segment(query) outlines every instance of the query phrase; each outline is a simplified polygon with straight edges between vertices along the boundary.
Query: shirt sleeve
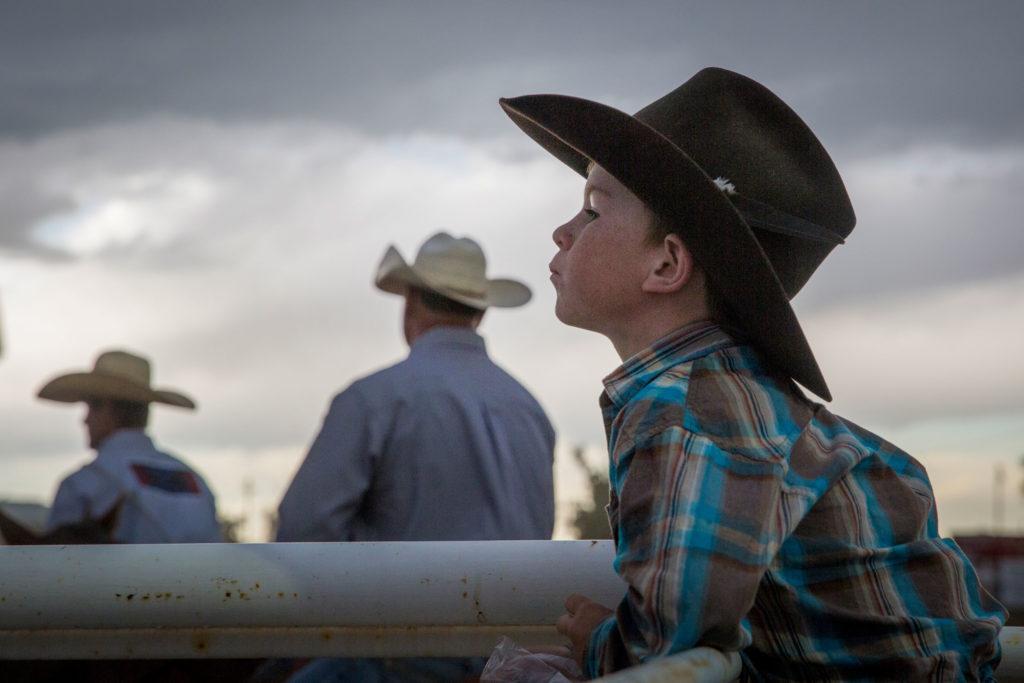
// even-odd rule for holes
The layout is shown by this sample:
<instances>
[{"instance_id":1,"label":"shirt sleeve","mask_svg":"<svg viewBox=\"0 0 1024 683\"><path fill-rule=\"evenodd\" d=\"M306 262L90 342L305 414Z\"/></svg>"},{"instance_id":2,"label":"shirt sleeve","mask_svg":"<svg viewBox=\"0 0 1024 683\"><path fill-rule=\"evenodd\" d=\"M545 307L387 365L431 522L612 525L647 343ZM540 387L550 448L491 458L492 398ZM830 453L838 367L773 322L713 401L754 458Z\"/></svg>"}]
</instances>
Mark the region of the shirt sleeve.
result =
<instances>
[{"instance_id":1,"label":"shirt sleeve","mask_svg":"<svg viewBox=\"0 0 1024 683\"><path fill-rule=\"evenodd\" d=\"M277 541L348 541L351 522L371 484L375 454L372 443L370 422L373 413L356 384L334 397L320 431L279 505Z\"/></svg>"},{"instance_id":2,"label":"shirt sleeve","mask_svg":"<svg viewBox=\"0 0 1024 683\"><path fill-rule=\"evenodd\" d=\"M612 501L609 512L618 543L614 567L627 584L627 593L611 617L593 631L584 662L587 675L594 677L637 664L651 657L671 654L698 646L708 646L727 651L741 650L752 642L744 617L752 606L762 577L779 547L783 522L779 503L785 463L772 453L760 458L726 452L704 437L673 426L639 443L612 464Z\"/></svg>"},{"instance_id":3,"label":"shirt sleeve","mask_svg":"<svg viewBox=\"0 0 1024 683\"><path fill-rule=\"evenodd\" d=\"M68 477L63 480L59 486L50 509L46 526L47 533L63 525L78 522L86 517L86 501L75 485L73 477Z\"/></svg>"},{"instance_id":4,"label":"shirt sleeve","mask_svg":"<svg viewBox=\"0 0 1024 683\"><path fill-rule=\"evenodd\" d=\"M120 492L114 484L108 481L91 469L94 465L89 465L67 477L61 482L51 507L46 527L48 533L64 525L78 523L90 519L101 519L121 498Z\"/></svg>"}]
</instances>

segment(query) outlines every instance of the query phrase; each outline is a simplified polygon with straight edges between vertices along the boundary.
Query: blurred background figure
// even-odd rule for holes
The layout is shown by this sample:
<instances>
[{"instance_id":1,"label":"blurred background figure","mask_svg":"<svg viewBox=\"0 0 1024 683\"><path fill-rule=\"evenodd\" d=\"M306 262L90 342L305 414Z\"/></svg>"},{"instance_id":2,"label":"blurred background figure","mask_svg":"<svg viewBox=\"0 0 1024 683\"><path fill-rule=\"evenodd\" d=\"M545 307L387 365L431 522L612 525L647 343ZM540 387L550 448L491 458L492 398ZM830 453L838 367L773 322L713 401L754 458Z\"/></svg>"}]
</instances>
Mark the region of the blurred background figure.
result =
<instances>
[{"instance_id":1,"label":"blurred background figure","mask_svg":"<svg viewBox=\"0 0 1024 683\"><path fill-rule=\"evenodd\" d=\"M544 539L551 537L554 520L552 473L554 431L541 406L523 386L489 359L483 338L475 332L487 307L519 307L530 299L530 289L515 280L487 279L484 253L474 241L439 233L427 240L411 266L390 246L377 270L376 287L405 297L403 328L411 352L404 361L356 381L333 399L320 432L279 505L278 541L350 541Z\"/></svg>"},{"instance_id":2,"label":"blurred background figure","mask_svg":"<svg viewBox=\"0 0 1024 683\"><path fill-rule=\"evenodd\" d=\"M160 403L193 410L196 404L185 395L172 390L152 388L150 362L144 358L121 350L101 352L92 371L63 374L46 383L37 394L41 399L68 403L83 402L88 406L84 421L89 447L96 451L95 459L62 481L52 505L46 531L51 534L60 529L102 520L109 530L111 542L128 543L214 542L221 540L214 497L203 478L181 460L156 448L146 432L150 403Z\"/></svg>"},{"instance_id":3,"label":"blurred background figure","mask_svg":"<svg viewBox=\"0 0 1024 683\"><path fill-rule=\"evenodd\" d=\"M441 232L426 240L410 266L393 246L388 248L378 269L375 285L383 291L406 297L402 328L411 353L404 361L356 381L333 399L320 431L279 506L278 541L351 541L549 539L554 525L553 467L554 431L541 406L523 386L489 359L483 338L476 331L487 307L518 307L530 300L530 289L516 280L487 279L485 254L475 241ZM295 680L356 680L361 681L462 680L480 674L484 659L398 659L394 660L316 660L300 672Z\"/></svg>"}]
</instances>

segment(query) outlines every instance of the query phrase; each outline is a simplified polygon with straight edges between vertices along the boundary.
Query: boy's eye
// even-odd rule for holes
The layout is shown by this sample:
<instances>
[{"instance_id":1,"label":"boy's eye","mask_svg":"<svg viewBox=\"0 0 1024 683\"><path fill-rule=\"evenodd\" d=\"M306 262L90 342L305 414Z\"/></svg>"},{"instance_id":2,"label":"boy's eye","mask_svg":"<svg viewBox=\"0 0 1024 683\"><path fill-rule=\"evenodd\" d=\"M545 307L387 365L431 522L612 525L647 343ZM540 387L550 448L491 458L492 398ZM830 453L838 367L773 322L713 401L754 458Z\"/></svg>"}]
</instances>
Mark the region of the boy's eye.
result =
<instances>
[{"instance_id":1,"label":"boy's eye","mask_svg":"<svg viewBox=\"0 0 1024 683\"><path fill-rule=\"evenodd\" d=\"M584 207L583 211L590 221L592 221L599 217L599 215L596 211L591 208Z\"/></svg>"}]
</instances>

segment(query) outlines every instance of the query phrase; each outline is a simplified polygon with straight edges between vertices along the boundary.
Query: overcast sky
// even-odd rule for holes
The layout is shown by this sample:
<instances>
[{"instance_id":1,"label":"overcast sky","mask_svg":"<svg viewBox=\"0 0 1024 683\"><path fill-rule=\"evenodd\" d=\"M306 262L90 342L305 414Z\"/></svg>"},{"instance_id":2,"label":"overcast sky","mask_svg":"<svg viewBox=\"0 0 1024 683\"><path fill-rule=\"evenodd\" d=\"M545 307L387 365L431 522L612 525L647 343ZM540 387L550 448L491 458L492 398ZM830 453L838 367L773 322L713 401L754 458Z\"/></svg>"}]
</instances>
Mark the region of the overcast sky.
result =
<instances>
[{"instance_id":1,"label":"overcast sky","mask_svg":"<svg viewBox=\"0 0 1024 683\"><path fill-rule=\"evenodd\" d=\"M79 409L35 401L37 386L59 371L87 368L101 349L126 346L154 359L156 383L191 393L201 405L196 415L155 407L152 430L159 441L206 472L227 513L241 513L243 478L254 480L256 509L274 507L315 432L330 397L353 379L401 358L400 302L370 286L377 261L392 242L410 259L423 239L440 228L479 239L489 256L491 276L514 276L531 284L536 299L523 310L490 312L482 328L494 358L531 388L553 417L562 448L586 443L596 463L604 452L596 394L618 360L605 339L558 324L547 274L551 230L577 209L583 182L520 133L495 104L498 97L546 91L584 96L634 112L709 64L735 69L768 85L805 119L832 153L853 199L859 225L794 302L835 398L834 409L911 451L931 470L945 531L991 525L994 466L1006 467L1007 525L1024 526L1018 462L1024 450L1024 100L1024 2L809 3L555 2L322 3L318 2L0 2L0 304L5 348L0 364L0 497L49 499L60 477L86 460ZM566 466L559 469L562 498L572 498L579 480Z\"/></svg>"}]
</instances>

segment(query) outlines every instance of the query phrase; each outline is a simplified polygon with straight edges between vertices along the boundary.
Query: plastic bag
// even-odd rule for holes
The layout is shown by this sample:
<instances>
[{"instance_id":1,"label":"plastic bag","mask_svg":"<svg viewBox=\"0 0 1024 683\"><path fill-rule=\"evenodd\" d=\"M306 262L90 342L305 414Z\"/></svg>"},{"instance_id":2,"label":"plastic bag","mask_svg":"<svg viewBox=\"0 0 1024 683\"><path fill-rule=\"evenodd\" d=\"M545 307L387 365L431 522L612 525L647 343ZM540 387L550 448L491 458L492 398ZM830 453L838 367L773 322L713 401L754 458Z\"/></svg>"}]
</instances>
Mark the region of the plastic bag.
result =
<instances>
[{"instance_id":1,"label":"plastic bag","mask_svg":"<svg viewBox=\"0 0 1024 683\"><path fill-rule=\"evenodd\" d=\"M487 662L480 677L480 683L566 683L583 680L582 672L574 660L560 655L544 653L535 653L520 647L508 637L502 636Z\"/></svg>"}]
</instances>

